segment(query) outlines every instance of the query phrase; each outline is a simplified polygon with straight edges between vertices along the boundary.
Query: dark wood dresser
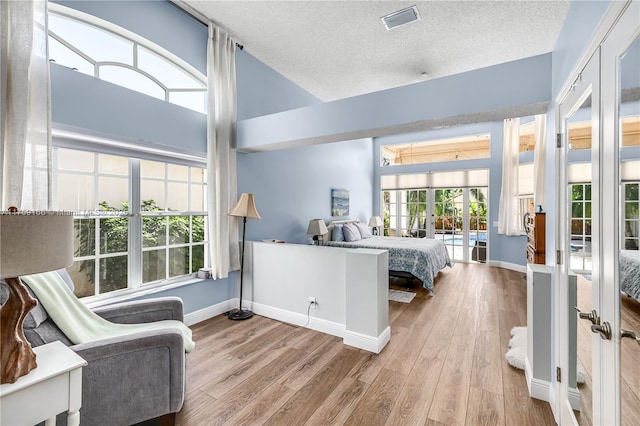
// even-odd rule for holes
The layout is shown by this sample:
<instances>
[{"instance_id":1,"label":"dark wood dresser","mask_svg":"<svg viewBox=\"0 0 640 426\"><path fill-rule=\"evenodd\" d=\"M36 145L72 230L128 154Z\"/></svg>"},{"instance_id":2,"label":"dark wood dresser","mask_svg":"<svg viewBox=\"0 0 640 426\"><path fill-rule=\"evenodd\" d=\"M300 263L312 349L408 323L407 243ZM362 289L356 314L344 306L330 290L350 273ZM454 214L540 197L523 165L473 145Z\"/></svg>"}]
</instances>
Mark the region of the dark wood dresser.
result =
<instances>
[{"instance_id":1,"label":"dark wood dresser","mask_svg":"<svg viewBox=\"0 0 640 426\"><path fill-rule=\"evenodd\" d=\"M545 212L531 213L526 216L527 249L527 263L538 264L545 264L545 251L546 241L545 237L546 233L545 228Z\"/></svg>"}]
</instances>

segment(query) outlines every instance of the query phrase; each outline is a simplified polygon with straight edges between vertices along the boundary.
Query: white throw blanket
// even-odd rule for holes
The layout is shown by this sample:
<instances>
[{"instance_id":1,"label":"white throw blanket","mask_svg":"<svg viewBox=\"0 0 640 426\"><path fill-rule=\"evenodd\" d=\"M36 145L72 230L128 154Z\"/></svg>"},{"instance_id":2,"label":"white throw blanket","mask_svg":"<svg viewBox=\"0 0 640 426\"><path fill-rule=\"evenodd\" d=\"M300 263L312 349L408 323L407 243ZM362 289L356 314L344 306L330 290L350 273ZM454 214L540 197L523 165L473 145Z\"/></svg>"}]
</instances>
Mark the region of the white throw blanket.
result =
<instances>
[{"instance_id":1,"label":"white throw blanket","mask_svg":"<svg viewBox=\"0 0 640 426\"><path fill-rule=\"evenodd\" d=\"M24 282L29 286L60 330L75 344L91 342L107 338L117 337L150 330L169 329L180 331L183 337L185 350L188 354L195 346L192 337L192 331L184 323L174 320L167 320L150 323L132 324L118 324L107 321L86 307L72 292L56 271L21 277Z\"/></svg>"}]
</instances>

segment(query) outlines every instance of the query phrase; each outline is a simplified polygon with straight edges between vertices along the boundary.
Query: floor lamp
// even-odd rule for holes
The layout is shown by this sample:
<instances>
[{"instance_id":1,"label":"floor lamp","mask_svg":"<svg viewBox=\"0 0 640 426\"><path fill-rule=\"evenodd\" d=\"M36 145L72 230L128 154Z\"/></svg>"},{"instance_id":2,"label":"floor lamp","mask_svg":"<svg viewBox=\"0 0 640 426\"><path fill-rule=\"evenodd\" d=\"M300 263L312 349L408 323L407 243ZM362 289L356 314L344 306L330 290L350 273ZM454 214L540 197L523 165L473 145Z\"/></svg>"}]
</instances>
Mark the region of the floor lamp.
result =
<instances>
[{"instance_id":1,"label":"floor lamp","mask_svg":"<svg viewBox=\"0 0 640 426\"><path fill-rule=\"evenodd\" d=\"M229 312L228 318L234 320L244 320L253 316L253 312L247 309L243 311L242 306L243 282L244 259L245 243L245 234L247 218L257 219L261 219L255 205L253 194L242 193L241 196L236 205L229 214L230 216L243 217L242 243L241 254L240 283L240 300L239 309Z\"/></svg>"}]
</instances>

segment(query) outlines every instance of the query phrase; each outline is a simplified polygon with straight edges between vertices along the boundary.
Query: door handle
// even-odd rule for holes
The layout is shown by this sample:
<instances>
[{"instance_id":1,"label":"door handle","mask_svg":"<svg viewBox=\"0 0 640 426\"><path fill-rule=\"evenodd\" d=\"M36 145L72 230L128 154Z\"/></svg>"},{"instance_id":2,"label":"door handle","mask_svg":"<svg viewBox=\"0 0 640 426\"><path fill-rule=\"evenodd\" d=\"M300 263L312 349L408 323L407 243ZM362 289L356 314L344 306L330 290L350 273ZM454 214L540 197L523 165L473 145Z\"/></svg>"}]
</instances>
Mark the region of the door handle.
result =
<instances>
[{"instance_id":1,"label":"door handle","mask_svg":"<svg viewBox=\"0 0 640 426\"><path fill-rule=\"evenodd\" d=\"M634 339L640 346L640 337L637 337L634 331L622 329L620 329L621 338L629 338Z\"/></svg>"},{"instance_id":2,"label":"door handle","mask_svg":"<svg viewBox=\"0 0 640 426\"><path fill-rule=\"evenodd\" d=\"M596 324L591 325L591 331L594 333L598 333L603 340L610 340L611 338L611 328L609 323L605 321L602 325Z\"/></svg>"},{"instance_id":3,"label":"door handle","mask_svg":"<svg viewBox=\"0 0 640 426\"><path fill-rule=\"evenodd\" d=\"M601 324L600 323L600 318L597 314L597 310L593 310L590 312L581 312L579 308L576 305L575 309L579 314L579 318L582 319L586 319L590 320L592 324L597 325Z\"/></svg>"}]
</instances>

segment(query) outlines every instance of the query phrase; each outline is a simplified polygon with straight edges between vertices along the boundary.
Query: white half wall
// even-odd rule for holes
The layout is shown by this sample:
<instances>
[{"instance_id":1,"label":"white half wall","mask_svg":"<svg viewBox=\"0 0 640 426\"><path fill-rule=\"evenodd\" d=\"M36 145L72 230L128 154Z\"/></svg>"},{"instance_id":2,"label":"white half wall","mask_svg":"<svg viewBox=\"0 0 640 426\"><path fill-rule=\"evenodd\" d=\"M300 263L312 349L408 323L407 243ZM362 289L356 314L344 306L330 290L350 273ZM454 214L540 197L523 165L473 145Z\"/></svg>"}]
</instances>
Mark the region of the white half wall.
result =
<instances>
[{"instance_id":1,"label":"white half wall","mask_svg":"<svg viewBox=\"0 0 640 426\"><path fill-rule=\"evenodd\" d=\"M347 249L309 245L248 242L245 253L245 272L243 290L243 306L248 306L257 314L293 324L310 328L343 338L345 344L373 352L379 353L390 339L390 331L388 315L388 252L383 250L357 249ZM309 297L316 299L316 307L310 307Z\"/></svg>"}]
</instances>

